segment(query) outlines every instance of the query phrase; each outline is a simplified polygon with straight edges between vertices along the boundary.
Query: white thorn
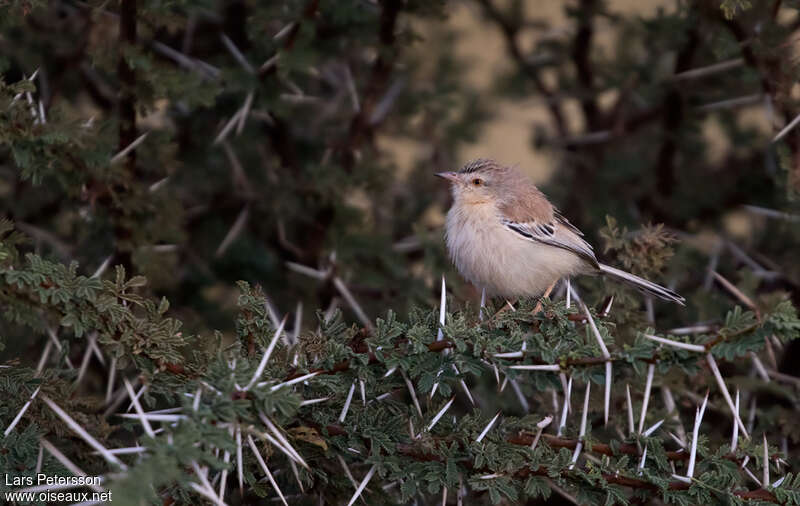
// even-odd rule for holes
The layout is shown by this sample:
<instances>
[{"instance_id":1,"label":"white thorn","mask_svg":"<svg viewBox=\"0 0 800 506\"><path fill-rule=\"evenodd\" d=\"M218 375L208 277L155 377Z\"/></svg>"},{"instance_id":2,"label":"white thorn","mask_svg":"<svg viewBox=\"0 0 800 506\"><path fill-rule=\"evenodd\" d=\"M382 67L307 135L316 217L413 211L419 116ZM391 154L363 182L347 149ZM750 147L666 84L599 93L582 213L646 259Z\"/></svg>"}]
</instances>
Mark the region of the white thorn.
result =
<instances>
[{"instance_id":1,"label":"white thorn","mask_svg":"<svg viewBox=\"0 0 800 506\"><path fill-rule=\"evenodd\" d=\"M427 429L429 432L441 418L452 405L456 397L452 397L440 410L434 417L430 423Z\"/></svg>"},{"instance_id":2,"label":"white thorn","mask_svg":"<svg viewBox=\"0 0 800 506\"><path fill-rule=\"evenodd\" d=\"M236 128L236 136L240 135L245 125L247 118L249 115L250 110L254 96L254 92L250 91L246 97L246 99L239 114L239 122Z\"/></svg>"},{"instance_id":3,"label":"white thorn","mask_svg":"<svg viewBox=\"0 0 800 506\"><path fill-rule=\"evenodd\" d=\"M378 466L373 465L365 476L361 483L359 485L354 494L350 500L347 506L352 506L361 494L374 474Z\"/></svg>"},{"instance_id":4,"label":"white thorn","mask_svg":"<svg viewBox=\"0 0 800 506\"><path fill-rule=\"evenodd\" d=\"M566 394L568 387L567 375L563 372L559 372L559 378L561 383L562 389ZM557 395L553 389L553 396L554 412L558 411L557 399ZM567 410L569 414L571 411L571 403L567 402Z\"/></svg>"},{"instance_id":5,"label":"white thorn","mask_svg":"<svg viewBox=\"0 0 800 506\"><path fill-rule=\"evenodd\" d=\"M647 453L647 445L645 445L644 451L643 451L641 460L640 461L638 468L639 472L640 475L643 470L645 465L645 464Z\"/></svg>"},{"instance_id":6,"label":"white thorn","mask_svg":"<svg viewBox=\"0 0 800 506\"><path fill-rule=\"evenodd\" d=\"M92 278L97 278L103 275L106 270L110 264L113 258L113 254L105 258L105 259L91 277Z\"/></svg>"},{"instance_id":7,"label":"white thorn","mask_svg":"<svg viewBox=\"0 0 800 506\"><path fill-rule=\"evenodd\" d=\"M503 473L490 473L492 474L487 474L479 476L479 479L484 480L488 480L495 479L499 477L503 476Z\"/></svg>"},{"instance_id":8,"label":"white thorn","mask_svg":"<svg viewBox=\"0 0 800 506\"><path fill-rule=\"evenodd\" d=\"M136 414L123 414L115 415L121 418L138 420L149 425L149 421L172 422L176 422L188 418L184 415L167 414L155 413L138 413ZM155 436L155 432L153 430L151 438Z\"/></svg>"},{"instance_id":9,"label":"white thorn","mask_svg":"<svg viewBox=\"0 0 800 506\"><path fill-rule=\"evenodd\" d=\"M111 165L115 164L121 160L142 143L150 132L146 132L140 136L112 157L109 163Z\"/></svg>"},{"instance_id":10,"label":"white thorn","mask_svg":"<svg viewBox=\"0 0 800 506\"><path fill-rule=\"evenodd\" d=\"M586 391L585 395L580 428L579 437L583 438L585 435L587 423L588 411L588 407L590 396L590 392L591 382L587 382Z\"/></svg>"},{"instance_id":11,"label":"white thorn","mask_svg":"<svg viewBox=\"0 0 800 506\"><path fill-rule=\"evenodd\" d=\"M696 459L697 443L699 435L699 430L704 412L707 404L708 396L708 392L701 407L696 409L695 423L693 429L692 442L690 452L690 458L687 467L687 473L686 478L690 479L693 478L694 470Z\"/></svg>"},{"instance_id":12,"label":"white thorn","mask_svg":"<svg viewBox=\"0 0 800 506\"><path fill-rule=\"evenodd\" d=\"M145 431L150 438L155 438L155 435L147 417L146 417L133 389L133 388L129 381L125 377L124 382L125 388L132 401L137 415L134 416L139 419ZM125 416L124 414L119 416Z\"/></svg>"},{"instance_id":13,"label":"white thorn","mask_svg":"<svg viewBox=\"0 0 800 506\"><path fill-rule=\"evenodd\" d=\"M304 265L289 261L284 264L291 270L315 279L322 280L326 279L330 273L330 271L323 271L312 268Z\"/></svg>"},{"instance_id":14,"label":"white thorn","mask_svg":"<svg viewBox=\"0 0 800 506\"><path fill-rule=\"evenodd\" d=\"M631 400L631 386L626 384L625 387L625 392L628 409L628 426L631 434L633 434L635 430L633 426L633 403Z\"/></svg>"},{"instance_id":15,"label":"white thorn","mask_svg":"<svg viewBox=\"0 0 800 506\"><path fill-rule=\"evenodd\" d=\"M506 380L507 379L511 385L519 401L524 412L528 413L530 408L529 404L522 391L518 383L513 379L506 376Z\"/></svg>"},{"instance_id":16,"label":"white thorn","mask_svg":"<svg viewBox=\"0 0 800 506\"><path fill-rule=\"evenodd\" d=\"M479 313L479 320L482 321L484 320L484 316L486 297L486 290L487 289L483 288L481 294L480 306Z\"/></svg>"},{"instance_id":17,"label":"white thorn","mask_svg":"<svg viewBox=\"0 0 800 506\"><path fill-rule=\"evenodd\" d=\"M274 42L275 41L279 40L287 35L294 27L296 22L292 21L279 30L273 37Z\"/></svg>"},{"instance_id":18,"label":"white thorn","mask_svg":"<svg viewBox=\"0 0 800 506\"><path fill-rule=\"evenodd\" d=\"M568 382L566 391L565 392L564 401L561 418L557 433L558 436L561 436L562 432L566 425L566 421L568 409L570 402L572 383L572 377L570 377Z\"/></svg>"},{"instance_id":19,"label":"white thorn","mask_svg":"<svg viewBox=\"0 0 800 506\"><path fill-rule=\"evenodd\" d=\"M270 301L268 297L265 300L264 305L269 315L271 322L274 327L278 327L281 320L278 315L277 311L274 305ZM285 343L288 344L288 340L284 340ZM288 314L284 317L288 319Z\"/></svg>"},{"instance_id":20,"label":"white thorn","mask_svg":"<svg viewBox=\"0 0 800 506\"><path fill-rule=\"evenodd\" d=\"M680 342L652 335L642 334L646 338L670 346L691 351L703 353L707 351L704 346Z\"/></svg>"},{"instance_id":21,"label":"white thorn","mask_svg":"<svg viewBox=\"0 0 800 506\"><path fill-rule=\"evenodd\" d=\"M572 456L571 463L568 468L573 469L576 463L581 451L582 451L583 443L582 441L579 441L576 445L575 449Z\"/></svg>"},{"instance_id":22,"label":"white thorn","mask_svg":"<svg viewBox=\"0 0 800 506\"><path fill-rule=\"evenodd\" d=\"M664 420L665 419L662 419L654 424L643 433L643 437L648 437L663 424Z\"/></svg>"},{"instance_id":23,"label":"white thorn","mask_svg":"<svg viewBox=\"0 0 800 506\"><path fill-rule=\"evenodd\" d=\"M605 364L605 379L604 402L604 425L607 426L609 417L610 401L612 381L612 363L608 360Z\"/></svg>"},{"instance_id":24,"label":"white thorn","mask_svg":"<svg viewBox=\"0 0 800 506\"><path fill-rule=\"evenodd\" d=\"M219 488L218 497L223 498L226 487L227 477L228 473L227 466L221 471L221 478ZM223 455L223 463L228 464L230 460L230 452L226 450Z\"/></svg>"},{"instance_id":25,"label":"white thorn","mask_svg":"<svg viewBox=\"0 0 800 506\"><path fill-rule=\"evenodd\" d=\"M275 333L267 348L262 356L261 360L254 374L249 383L245 386L244 390L249 390L262 375L280 336L283 331L288 315L285 315Z\"/></svg>"},{"instance_id":26,"label":"white thorn","mask_svg":"<svg viewBox=\"0 0 800 506\"><path fill-rule=\"evenodd\" d=\"M543 431L553 420L553 415L549 415L537 423L537 432L535 437L530 447L531 450L535 450L536 447Z\"/></svg>"},{"instance_id":27,"label":"white thorn","mask_svg":"<svg viewBox=\"0 0 800 506\"><path fill-rule=\"evenodd\" d=\"M764 433L763 438L763 475L762 484L770 484L769 463L769 459L768 446L766 436Z\"/></svg>"},{"instance_id":28,"label":"white thorn","mask_svg":"<svg viewBox=\"0 0 800 506\"><path fill-rule=\"evenodd\" d=\"M652 383L654 374L655 364L652 363L648 365L648 369L646 382L643 401L639 424L638 428L638 432L641 433L643 429L648 406L651 393Z\"/></svg>"},{"instance_id":29,"label":"white thorn","mask_svg":"<svg viewBox=\"0 0 800 506\"><path fill-rule=\"evenodd\" d=\"M312 372L285 382L275 385L271 387L271 391L276 391L281 388L294 385L294 384L301 383L322 373L318 371L316 372Z\"/></svg>"},{"instance_id":30,"label":"white thorn","mask_svg":"<svg viewBox=\"0 0 800 506\"><path fill-rule=\"evenodd\" d=\"M588 321L593 334L595 337L600 347L604 358L608 359L610 358L610 354L606 345L592 317L588 308L585 303L581 303L582 308L587 317L587 321Z\"/></svg>"},{"instance_id":31,"label":"white thorn","mask_svg":"<svg viewBox=\"0 0 800 506\"><path fill-rule=\"evenodd\" d=\"M516 351L514 352L505 352L497 353L493 354L493 357L498 358L522 358L524 354L523 351Z\"/></svg>"},{"instance_id":32,"label":"white thorn","mask_svg":"<svg viewBox=\"0 0 800 506\"><path fill-rule=\"evenodd\" d=\"M269 480L271 484L275 489L284 505L285 506L289 506L282 492L271 473L256 446L254 440L253 442L252 436L248 434L247 439L248 439L248 443L260 466L266 475Z\"/></svg>"},{"instance_id":33,"label":"white thorn","mask_svg":"<svg viewBox=\"0 0 800 506\"><path fill-rule=\"evenodd\" d=\"M41 438L40 441L41 448L45 449L68 470L76 476L85 477L88 475L69 459L51 443L46 438ZM103 489L95 485L90 485L90 487L98 492L102 493Z\"/></svg>"},{"instance_id":34,"label":"white thorn","mask_svg":"<svg viewBox=\"0 0 800 506\"><path fill-rule=\"evenodd\" d=\"M326 401L327 400L331 398L329 397L320 397L322 398L317 398L305 400L300 403L300 406L305 406L314 404Z\"/></svg>"},{"instance_id":35,"label":"white thorn","mask_svg":"<svg viewBox=\"0 0 800 506\"><path fill-rule=\"evenodd\" d=\"M759 357L753 352L748 352L758 373L762 380L769 383L771 380L767 371Z\"/></svg>"},{"instance_id":36,"label":"white thorn","mask_svg":"<svg viewBox=\"0 0 800 506\"><path fill-rule=\"evenodd\" d=\"M344 406L338 419L340 423L344 422L350 406L355 388L355 382L353 382L348 392Z\"/></svg>"},{"instance_id":37,"label":"white thorn","mask_svg":"<svg viewBox=\"0 0 800 506\"><path fill-rule=\"evenodd\" d=\"M800 115L798 115L775 136L771 142L774 143L779 141L791 131L800 121Z\"/></svg>"},{"instance_id":38,"label":"white thorn","mask_svg":"<svg viewBox=\"0 0 800 506\"><path fill-rule=\"evenodd\" d=\"M197 390L196 390L192 405L193 412L197 412L199 408L199 405L201 400L202 392L202 388L198 386Z\"/></svg>"},{"instance_id":39,"label":"white thorn","mask_svg":"<svg viewBox=\"0 0 800 506\"><path fill-rule=\"evenodd\" d=\"M672 418L676 423L676 429L678 434L677 441L682 448L687 447L687 442L685 430L680 418L679 413L676 407L672 393L669 387L665 386L661 386L662 395L667 412L668 413L672 413Z\"/></svg>"},{"instance_id":40,"label":"white thorn","mask_svg":"<svg viewBox=\"0 0 800 506\"><path fill-rule=\"evenodd\" d=\"M226 503L220 501L216 495L208 490L200 484L193 482L189 482L189 486L196 492L201 495L205 497L213 503L220 506L225 506Z\"/></svg>"},{"instance_id":41,"label":"white thorn","mask_svg":"<svg viewBox=\"0 0 800 506\"><path fill-rule=\"evenodd\" d=\"M763 487L761 480L760 480L746 467L742 467L743 471L757 484L760 486L758 487Z\"/></svg>"},{"instance_id":42,"label":"white thorn","mask_svg":"<svg viewBox=\"0 0 800 506\"><path fill-rule=\"evenodd\" d=\"M411 417L408 418L409 432L410 438L413 439L411 440L418 439L418 435L416 433L413 425L413 421Z\"/></svg>"},{"instance_id":43,"label":"white thorn","mask_svg":"<svg viewBox=\"0 0 800 506\"><path fill-rule=\"evenodd\" d=\"M39 392L41 387L37 387L28 400L23 406L11 423L4 432L4 437L7 437L21 419L24 414L27 410Z\"/></svg>"},{"instance_id":44,"label":"white thorn","mask_svg":"<svg viewBox=\"0 0 800 506\"><path fill-rule=\"evenodd\" d=\"M336 454L337 458L344 471L346 476L353 486L354 490L358 488L358 484L355 480L349 468L344 460L340 454Z\"/></svg>"},{"instance_id":45,"label":"white thorn","mask_svg":"<svg viewBox=\"0 0 800 506\"><path fill-rule=\"evenodd\" d=\"M439 326L436 339L438 341L443 339L443 332L442 328L445 324L446 310L446 287L445 278L443 274L442 276L441 292L440 301Z\"/></svg>"},{"instance_id":46,"label":"white thorn","mask_svg":"<svg viewBox=\"0 0 800 506\"><path fill-rule=\"evenodd\" d=\"M85 441L102 455L107 461L118 466L123 470L128 469L126 465L112 454L84 429L61 408L56 404L45 394L41 394L40 397L65 423Z\"/></svg>"},{"instance_id":47,"label":"white thorn","mask_svg":"<svg viewBox=\"0 0 800 506\"><path fill-rule=\"evenodd\" d=\"M412 383L408 377L406 376L405 372L401 371L401 373L406 384L413 401L415 407L420 417L423 417L420 405L414 388Z\"/></svg>"},{"instance_id":48,"label":"white thorn","mask_svg":"<svg viewBox=\"0 0 800 506\"><path fill-rule=\"evenodd\" d=\"M735 453L738 445L738 431L739 425L734 421L733 425L731 443L731 453ZM739 412L740 402L740 392L738 387L736 393L735 405L735 409L737 416Z\"/></svg>"},{"instance_id":49,"label":"white thorn","mask_svg":"<svg viewBox=\"0 0 800 506\"><path fill-rule=\"evenodd\" d=\"M293 338L292 340L295 345L299 342L299 337L301 332L303 311L303 305L302 301L298 301L296 308L294 326L292 334Z\"/></svg>"},{"instance_id":50,"label":"white thorn","mask_svg":"<svg viewBox=\"0 0 800 506\"><path fill-rule=\"evenodd\" d=\"M547 371L560 372L560 366L556 364L545 364L541 365L527 364L523 364L519 365L513 365L508 368L516 370L541 371Z\"/></svg>"},{"instance_id":51,"label":"white thorn","mask_svg":"<svg viewBox=\"0 0 800 506\"><path fill-rule=\"evenodd\" d=\"M683 449L687 448L686 447L686 442L681 440L680 438L671 432L668 432L668 435Z\"/></svg>"},{"instance_id":52,"label":"white thorn","mask_svg":"<svg viewBox=\"0 0 800 506\"><path fill-rule=\"evenodd\" d=\"M89 365L89 359L92 358L92 347L87 342L86 349L83 353L83 360L81 360L81 366L78 372L78 376L75 380L75 384L78 385L83 379L83 375L86 374L86 369ZM91 339L91 336L88 338Z\"/></svg>"},{"instance_id":53,"label":"white thorn","mask_svg":"<svg viewBox=\"0 0 800 506\"><path fill-rule=\"evenodd\" d=\"M225 504L214 492L213 488L209 482L207 478L207 468L205 468L202 471L196 461L192 461L191 465L196 474L200 480L202 488L206 491L208 497L216 504Z\"/></svg>"},{"instance_id":54,"label":"white thorn","mask_svg":"<svg viewBox=\"0 0 800 506\"><path fill-rule=\"evenodd\" d=\"M41 471L43 460L43 447L40 443L38 453L37 462L35 470L36 474L39 474Z\"/></svg>"},{"instance_id":55,"label":"white thorn","mask_svg":"<svg viewBox=\"0 0 800 506\"><path fill-rule=\"evenodd\" d=\"M259 417L280 442L286 451L287 455L303 467L310 470L309 466L307 464L297 451L278 428L266 415L263 411L259 411Z\"/></svg>"},{"instance_id":56,"label":"white thorn","mask_svg":"<svg viewBox=\"0 0 800 506\"><path fill-rule=\"evenodd\" d=\"M52 341L48 340L45 345L44 349L37 366L36 372L34 377L38 377L43 370L46 364L50 354L53 345Z\"/></svg>"},{"instance_id":57,"label":"white thorn","mask_svg":"<svg viewBox=\"0 0 800 506\"><path fill-rule=\"evenodd\" d=\"M439 370L437 373L437 379L436 383L433 384L430 394L429 399L433 399L434 396L438 388L439 384L438 378L440 377L443 371Z\"/></svg>"},{"instance_id":58,"label":"white thorn","mask_svg":"<svg viewBox=\"0 0 800 506\"><path fill-rule=\"evenodd\" d=\"M742 433L746 439L749 439L749 435L734 405L733 401L717 366L716 362L711 353L707 353L706 357L717 383L730 410L734 417L735 421L739 426Z\"/></svg>"},{"instance_id":59,"label":"white thorn","mask_svg":"<svg viewBox=\"0 0 800 506\"><path fill-rule=\"evenodd\" d=\"M254 74L255 70L246 58L227 35L221 33L220 37L223 43L231 54L244 69L250 74Z\"/></svg>"},{"instance_id":60,"label":"white thorn","mask_svg":"<svg viewBox=\"0 0 800 506\"><path fill-rule=\"evenodd\" d=\"M487 435L489 431L492 427L499 417L501 413L499 410L497 413L487 425L476 439L476 442L481 442L483 438Z\"/></svg>"},{"instance_id":61,"label":"white thorn","mask_svg":"<svg viewBox=\"0 0 800 506\"><path fill-rule=\"evenodd\" d=\"M355 314L365 328L370 331L374 331L374 327L371 321L343 281L338 276L334 276L333 281L332 279L334 285L348 303Z\"/></svg>"},{"instance_id":62,"label":"white thorn","mask_svg":"<svg viewBox=\"0 0 800 506\"><path fill-rule=\"evenodd\" d=\"M235 435L235 440L237 448L236 459L238 480L240 492L243 495L243 453L241 437L241 429L237 424Z\"/></svg>"},{"instance_id":63,"label":"white thorn","mask_svg":"<svg viewBox=\"0 0 800 506\"><path fill-rule=\"evenodd\" d=\"M106 392L105 404L109 404L110 403L113 390L115 380L117 357L112 357L110 366L109 375Z\"/></svg>"},{"instance_id":64,"label":"white thorn","mask_svg":"<svg viewBox=\"0 0 800 506\"><path fill-rule=\"evenodd\" d=\"M460 383L472 406L476 406L475 401L467 385L465 380L460 378ZM457 375L460 374L455 364L451 364L453 369Z\"/></svg>"}]
</instances>

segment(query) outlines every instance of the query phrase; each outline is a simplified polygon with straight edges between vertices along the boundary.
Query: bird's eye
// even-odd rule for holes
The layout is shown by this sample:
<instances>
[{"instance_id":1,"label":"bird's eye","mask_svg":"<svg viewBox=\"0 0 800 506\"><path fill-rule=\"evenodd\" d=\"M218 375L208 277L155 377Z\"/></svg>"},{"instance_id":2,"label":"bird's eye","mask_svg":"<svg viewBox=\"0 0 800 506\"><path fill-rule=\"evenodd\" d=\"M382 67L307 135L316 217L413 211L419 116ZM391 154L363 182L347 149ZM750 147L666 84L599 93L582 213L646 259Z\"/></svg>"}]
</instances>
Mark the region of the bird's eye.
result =
<instances>
[{"instance_id":1,"label":"bird's eye","mask_svg":"<svg viewBox=\"0 0 800 506\"><path fill-rule=\"evenodd\" d=\"M483 180L479 178L476 178L472 180L472 184L475 186L480 186L483 184Z\"/></svg>"}]
</instances>

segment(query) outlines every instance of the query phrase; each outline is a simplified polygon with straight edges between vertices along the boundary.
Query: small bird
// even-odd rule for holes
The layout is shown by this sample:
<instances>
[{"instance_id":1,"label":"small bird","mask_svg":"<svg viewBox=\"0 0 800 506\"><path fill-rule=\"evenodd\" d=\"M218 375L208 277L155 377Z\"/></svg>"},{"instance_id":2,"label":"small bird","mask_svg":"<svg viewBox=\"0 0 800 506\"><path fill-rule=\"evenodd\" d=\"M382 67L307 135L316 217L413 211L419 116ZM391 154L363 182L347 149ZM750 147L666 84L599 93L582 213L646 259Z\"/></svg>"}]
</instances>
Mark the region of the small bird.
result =
<instances>
[{"instance_id":1,"label":"small bird","mask_svg":"<svg viewBox=\"0 0 800 506\"><path fill-rule=\"evenodd\" d=\"M445 237L450 256L461 274L479 288L485 289L487 294L512 299L525 296L539 296L550 291L557 281L565 277L586 274L602 274L660 298L683 305L685 299L675 292L638 276L598 262L591 245L582 238L583 234L555 209L543 193L516 168L502 165L490 159L478 159L469 162L456 172L442 172L435 175L450 181L454 202L447 215Z\"/></svg>"}]
</instances>

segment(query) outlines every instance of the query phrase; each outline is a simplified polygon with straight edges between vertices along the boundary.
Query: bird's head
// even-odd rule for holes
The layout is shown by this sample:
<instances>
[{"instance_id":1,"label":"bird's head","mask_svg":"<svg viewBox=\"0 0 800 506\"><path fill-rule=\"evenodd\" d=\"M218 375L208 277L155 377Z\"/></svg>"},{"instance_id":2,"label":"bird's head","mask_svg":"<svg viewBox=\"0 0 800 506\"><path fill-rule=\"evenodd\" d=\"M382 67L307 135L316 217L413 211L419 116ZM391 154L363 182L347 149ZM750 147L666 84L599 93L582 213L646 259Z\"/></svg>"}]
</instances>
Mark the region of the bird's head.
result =
<instances>
[{"instance_id":1,"label":"bird's head","mask_svg":"<svg viewBox=\"0 0 800 506\"><path fill-rule=\"evenodd\" d=\"M477 159L467 163L458 171L436 173L436 175L450 182L454 199L458 202L464 204L477 204L494 203L507 191L505 187L509 177L509 168L488 159Z\"/></svg>"}]
</instances>

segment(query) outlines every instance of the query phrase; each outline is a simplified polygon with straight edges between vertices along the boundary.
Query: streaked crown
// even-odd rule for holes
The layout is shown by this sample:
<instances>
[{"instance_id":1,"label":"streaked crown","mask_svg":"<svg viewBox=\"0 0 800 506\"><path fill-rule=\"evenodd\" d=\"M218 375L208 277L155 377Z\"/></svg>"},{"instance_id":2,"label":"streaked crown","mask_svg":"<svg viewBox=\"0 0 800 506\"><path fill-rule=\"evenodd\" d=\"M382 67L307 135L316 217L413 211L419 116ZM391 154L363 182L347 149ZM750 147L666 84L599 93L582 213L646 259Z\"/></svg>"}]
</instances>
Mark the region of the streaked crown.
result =
<instances>
[{"instance_id":1,"label":"streaked crown","mask_svg":"<svg viewBox=\"0 0 800 506\"><path fill-rule=\"evenodd\" d=\"M468 162L458 171L461 174L468 174L490 170L494 170L500 168L500 166L495 160L483 158L479 158Z\"/></svg>"}]
</instances>

